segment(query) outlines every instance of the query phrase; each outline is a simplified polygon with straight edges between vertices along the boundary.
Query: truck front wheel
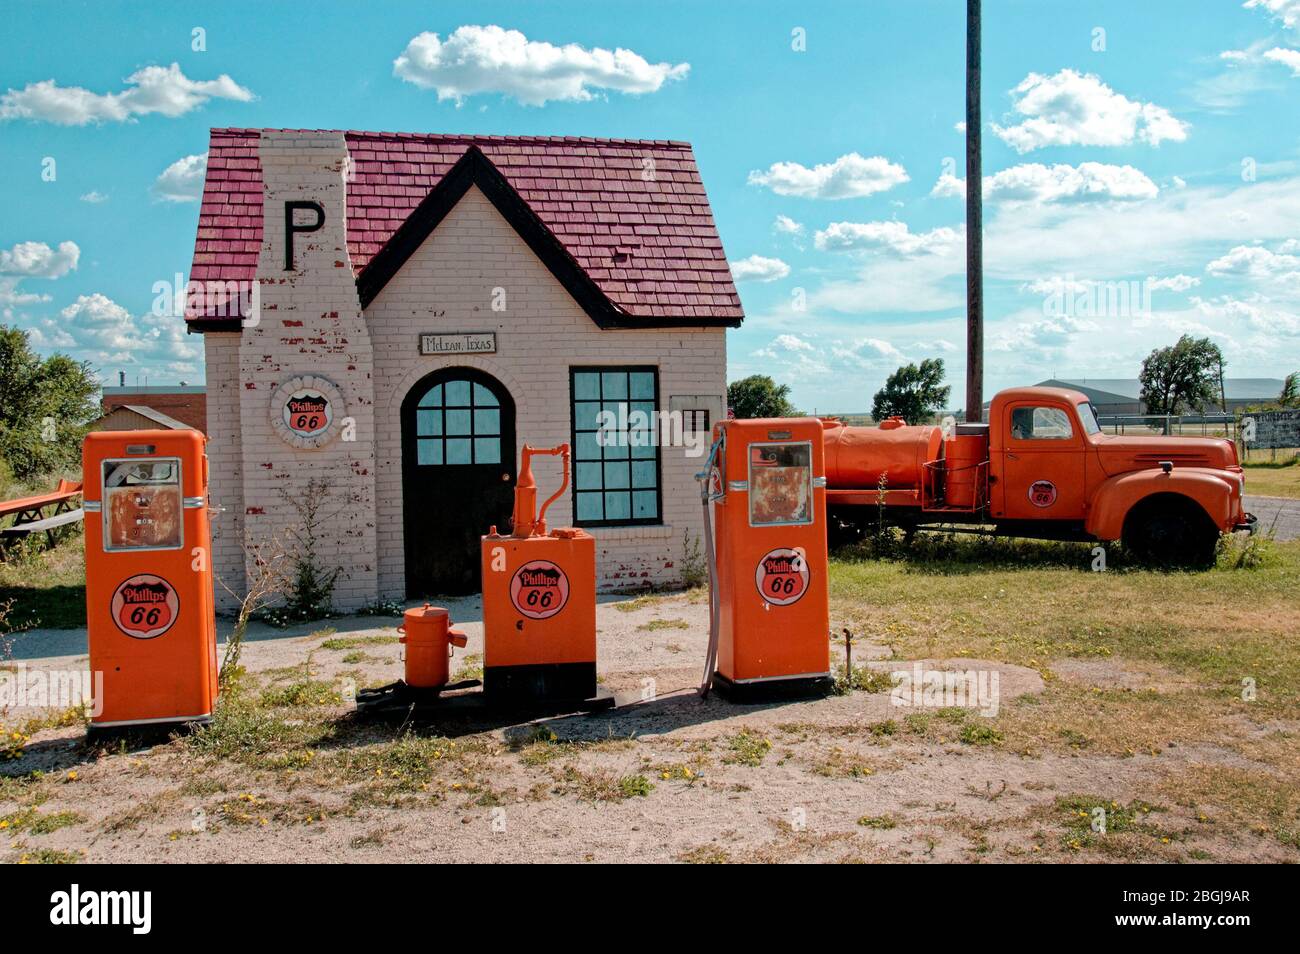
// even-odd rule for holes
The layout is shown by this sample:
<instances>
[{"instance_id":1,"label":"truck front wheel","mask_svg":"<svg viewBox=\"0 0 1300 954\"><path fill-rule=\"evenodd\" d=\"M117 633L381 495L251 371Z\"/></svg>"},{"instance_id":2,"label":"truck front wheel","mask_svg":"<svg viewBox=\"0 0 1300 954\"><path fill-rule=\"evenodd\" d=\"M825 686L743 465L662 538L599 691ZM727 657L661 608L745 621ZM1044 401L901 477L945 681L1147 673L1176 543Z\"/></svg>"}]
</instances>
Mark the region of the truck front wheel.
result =
<instances>
[{"instance_id":1,"label":"truck front wheel","mask_svg":"<svg viewBox=\"0 0 1300 954\"><path fill-rule=\"evenodd\" d=\"M1158 566L1184 566L1205 567L1213 564L1219 535L1218 530L1198 505L1191 501L1175 500L1151 500L1136 507L1126 520L1123 535L1124 546L1141 561Z\"/></svg>"}]
</instances>

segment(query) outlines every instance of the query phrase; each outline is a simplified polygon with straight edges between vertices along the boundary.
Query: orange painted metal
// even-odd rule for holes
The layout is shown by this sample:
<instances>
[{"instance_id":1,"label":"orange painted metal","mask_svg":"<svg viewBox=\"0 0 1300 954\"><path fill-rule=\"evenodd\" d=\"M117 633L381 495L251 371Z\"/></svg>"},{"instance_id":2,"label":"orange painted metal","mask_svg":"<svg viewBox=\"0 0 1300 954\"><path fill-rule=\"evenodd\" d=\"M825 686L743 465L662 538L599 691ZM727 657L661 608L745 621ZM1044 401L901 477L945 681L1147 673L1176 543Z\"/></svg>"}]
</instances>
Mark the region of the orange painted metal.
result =
<instances>
[{"instance_id":1,"label":"orange painted metal","mask_svg":"<svg viewBox=\"0 0 1300 954\"><path fill-rule=\"evenodd\" d=\"M585 698L595 694L596 632L595 538L579 528L547 529L545 510L563 494L569 483L570 447L565 444L542 450L525 445L522 451L512 533L500 534L495 526L481 540L484 628L484 688L487 695L519 695ZM536 455L560 456L564 475L560 487L535 515L537 491L531 460Z\"/></svg>"},{"instance_id":2,"label":"orange painted metal","mask_svg":"<svg viewBox=\"0 0 1300 954\"><path fill-rule=\"evenodd\" d=\"M931 425L909 426L896 419L889 419L877 427L850 426L834 420L823 420L826 475L828 487L848 489L875 489L883 476L887 479L887 488L902 489L919 488L922 484L925 465L939 458L942 440L941 429Z\"/></svg>"},{"instance_id":3,"label":"orange painted metal","mask_svg":"<svg viewBox=\"0 0 1300 954\"><path fill-rule=\"evenodd\" d=\"M958 425L953 436L944 442L943 466L944 502L947 507L958 509L974 509L979 501L983 500L987 474L984 464L988 459L988 432L984 427L971 427L976 433L962 433L963 425Z\"/></svg>"},{"instance_id":4,"label":"orange painted metal","mask_svg":"<svg viewBox=\"0 0 1300 954\"><path fill-rule=\"evenodd\" d=\"M207 484L206 438L194 429L89 433L83 443L83 485L88 636L91 672L103 672L102 709L92 717L92 729L156 723L202 721L211 717L217 694L217 662Z\"/></svg>"},{"instance_id":5,"label":"orange painted metal","mask_svg":"<svg viewBox=\"0 0 1300 954\"><path fill-rule=\"evenodd\" d=\"M718 674L734 684L826 676L830 670L825 460L822 423L814 418L728 420L716 424L713 437L724 439L719 479L726 495L714 500L719 609Z\"/></svg>"},{"instance_id":6,"label":"orange painted metal","mask_svg":"<svg viewBox=\"0 0 1300 954\"><path fill-rule=\"evenodd\" d=\"M455 647L464 647L467 643L466 633L452 627L448 610L425 603L423 607L408 609L404 612L404 624L398 627L399 641L405 648L405 683L414 688L431 688L445 685L449 680L449 662Z\"/></svg>"}]
</instances>

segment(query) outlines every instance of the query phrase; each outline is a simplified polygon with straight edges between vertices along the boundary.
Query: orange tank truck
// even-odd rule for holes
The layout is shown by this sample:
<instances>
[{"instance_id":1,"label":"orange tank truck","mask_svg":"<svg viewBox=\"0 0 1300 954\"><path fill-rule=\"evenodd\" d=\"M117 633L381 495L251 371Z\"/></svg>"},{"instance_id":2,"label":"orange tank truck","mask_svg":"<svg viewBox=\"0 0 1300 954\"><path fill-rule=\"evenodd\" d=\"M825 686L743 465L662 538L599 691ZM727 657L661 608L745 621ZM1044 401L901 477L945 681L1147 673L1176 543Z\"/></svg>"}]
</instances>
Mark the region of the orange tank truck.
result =
<instances>
[{"instance_id":1,"label":"orange tank truck","mask_svg":"<svg viewBox=\"0 0 1300 954\"><path fill-rule=\"evenodd\" d=\"M217 694L217 658L207 488L206 439L198 430L95 432L86 436L83 445L87 622L91 672L103 672L103 697L90 725L91 733L143 726L210 722Z\"/></svg>"},{"instance_id":2,"label":"orange tank truck","mask_svg":"<svg viewBox=\"0 0 1300 954\"><path fill-rule=\"evenodd\" d=\"M1226 439L1111 435L1102 432L1094 409L1082 392L1049 386L1003 390L991 401L988 424L955 424L948 434L931 425L909 426L894 418L876 427L853 427L834 420L823 420L828 485L827 498L832 546L858 538L877 522L882 506L887 520L910 531L922 527L968 528L992 524L998 534L1049 539L1108 541L1121 540L1132 553L1153 563L1210 563L1220 533L1255 529L1256 519L1243 509L1244 475L1234 444Z\"/></svg>"},{"instance_id":3,"label":"orange tank truck","mask_svg":"<svg viewBox=\"0 0 1300 954\"><path fill-rule=\"evenodd\" d=\"M712 498L716 576L717 642L713 686L732 699L743 701L779 696L823 693L831 687L830 667L824 448L821 423L814 418L731 420L717 423L713 436L722 442L714 485L722 491Z\"/></svg>"}]
</instances>

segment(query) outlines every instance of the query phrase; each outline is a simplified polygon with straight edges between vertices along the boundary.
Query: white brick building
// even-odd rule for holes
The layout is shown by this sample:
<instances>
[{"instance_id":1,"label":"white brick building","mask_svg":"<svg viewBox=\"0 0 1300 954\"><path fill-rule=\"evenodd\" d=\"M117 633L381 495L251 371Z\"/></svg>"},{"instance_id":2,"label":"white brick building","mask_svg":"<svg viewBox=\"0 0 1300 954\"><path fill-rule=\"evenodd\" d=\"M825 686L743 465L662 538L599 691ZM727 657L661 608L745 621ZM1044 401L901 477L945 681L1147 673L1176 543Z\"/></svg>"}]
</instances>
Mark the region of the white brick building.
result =
<instances>
[{"instance_id":1,"label":"white brick building","mask_svg":"<svg viewBox=\"0 0 1300 954\"><path fill-rule=\"evenodd\" d=\"M549 524L586 526L598 539L598 584L608 590L678 580L688 532L699 538L700 506L694 476L703 461L680 446L600 445L594 432L597 412L682 411L687 428L707 430L725 408L725 328L739 325L742 313L690 148L682 143L562 138L465 137L280 130L213 130L194 260L188 324L206 337L211 500L224 510L214 523L215 572L237 592L243 587L249 546L296 530L309 481L328 485L317 544L322 563L343 568L334 593L337 607L350 610L381 600L477 590L477 537L491 525L508 526L519 446L574 444L574 485L550 510ZM544 461L536 467L541 491L558 487L558 467ZM229 609L234 600L218 586L218 607Z\"/></svg>"}]
</instances>

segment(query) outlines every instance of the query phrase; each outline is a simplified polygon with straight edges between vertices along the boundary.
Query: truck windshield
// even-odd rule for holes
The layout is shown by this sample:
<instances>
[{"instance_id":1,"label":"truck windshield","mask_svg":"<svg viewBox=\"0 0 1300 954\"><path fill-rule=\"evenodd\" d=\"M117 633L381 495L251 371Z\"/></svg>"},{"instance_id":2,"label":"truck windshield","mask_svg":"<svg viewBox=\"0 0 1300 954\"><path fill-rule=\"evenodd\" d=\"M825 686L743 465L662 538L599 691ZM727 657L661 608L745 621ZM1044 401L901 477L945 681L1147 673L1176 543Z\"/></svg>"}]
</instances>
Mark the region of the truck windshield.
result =
<instances>
[{"instance_id":1,"label":"truck windshield","mask_svg":"<svg viewBox=\"0 0 1300 954\"><path fill-rule=\"evenodd\" d=\"M1082 403L1077 406L1078 413L1083 429L1087 435L1099 433L1101 429L1097 421L1094 409L1090 403Z\"/></svg>"}]
</instances>

